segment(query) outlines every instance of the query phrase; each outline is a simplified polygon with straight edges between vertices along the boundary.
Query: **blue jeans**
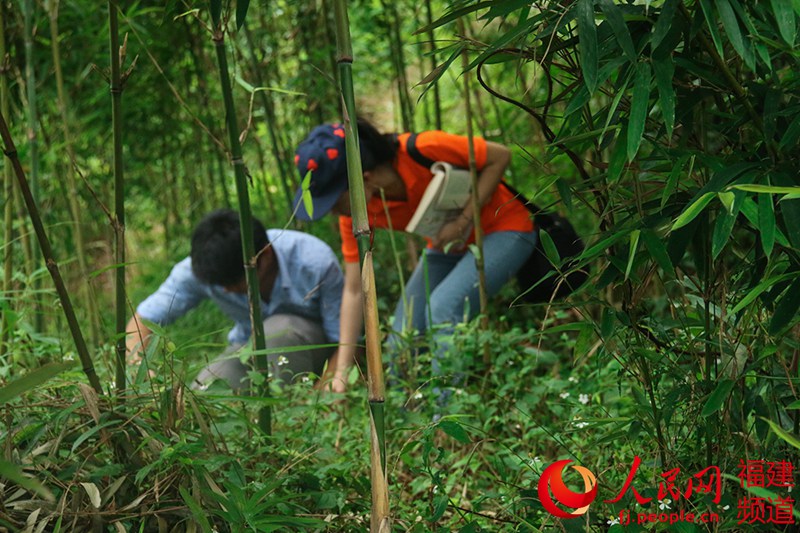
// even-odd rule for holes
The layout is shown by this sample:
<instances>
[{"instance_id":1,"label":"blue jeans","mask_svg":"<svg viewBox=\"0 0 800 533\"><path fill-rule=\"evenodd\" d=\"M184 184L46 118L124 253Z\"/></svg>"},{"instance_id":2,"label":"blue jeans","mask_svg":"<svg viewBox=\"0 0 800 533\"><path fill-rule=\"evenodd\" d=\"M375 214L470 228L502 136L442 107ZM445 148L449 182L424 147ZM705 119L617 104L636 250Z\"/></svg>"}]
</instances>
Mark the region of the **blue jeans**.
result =
<instances>
[{"instance_id":1,"label":"blue jeans","mask_svg":"<svg viewBox=\"0 0 800 533\"><path fill-rule=\"evenodd\" d=\"M447 254L427 248L405 287L406 297L397 304L392 327L396 333L411 328L423 333L432 325L460 323L474 318L480 310L478 278L474 255L470 250L463 254ZM514 276L534 250L537 240L537 233L531 232L502 231L486 235L483 244L484 268L488 295L492 296L498 293L504 284ZM430 294L429 301L425 294Z\"/></svg>"}]
</instances>

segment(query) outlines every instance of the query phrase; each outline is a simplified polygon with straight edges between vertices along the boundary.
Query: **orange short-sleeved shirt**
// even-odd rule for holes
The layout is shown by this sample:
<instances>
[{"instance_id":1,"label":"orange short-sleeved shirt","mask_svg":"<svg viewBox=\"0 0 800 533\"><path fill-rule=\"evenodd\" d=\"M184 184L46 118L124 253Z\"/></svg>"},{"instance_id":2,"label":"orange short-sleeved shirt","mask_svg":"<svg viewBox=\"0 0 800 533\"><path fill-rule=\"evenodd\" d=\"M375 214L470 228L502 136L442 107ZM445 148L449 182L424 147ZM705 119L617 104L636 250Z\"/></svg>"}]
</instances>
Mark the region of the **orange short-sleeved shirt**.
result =
<instances>
[{"instance_id":1,"label":"orange short-sleeved shirt","mask_svg":"<svg viewBox=\"0 0 800 533\"><path fill-rule=\"evenodd\" d=\"M380 197L374 196L367 205L370 228L389 228L389 221L386 215L387 210L391 221L391 228L401 230L408 224L433 176L429 169L418 163L407 153L406 143L410 134L405 133L398 136L399 146L393 166L406 185L407 201L387 201L386 209ZM491 198L481 210L481 226L485 235L500 231L533 231L533 226L529 212L523 203L515 197L506 187L498 186ZM450 134L440 131L428 131L417 134L416 147L423 156L435 161L444 161L463 168L469 168L468 141L466 137ZM339 222L344 262L355 263L359 260L357 242L353 234L352 218L348 216L341 216ZM479 171L485 166L487 151L485 139L474 137L474 144L476 164Z\"/></svg>"}]
</instances>

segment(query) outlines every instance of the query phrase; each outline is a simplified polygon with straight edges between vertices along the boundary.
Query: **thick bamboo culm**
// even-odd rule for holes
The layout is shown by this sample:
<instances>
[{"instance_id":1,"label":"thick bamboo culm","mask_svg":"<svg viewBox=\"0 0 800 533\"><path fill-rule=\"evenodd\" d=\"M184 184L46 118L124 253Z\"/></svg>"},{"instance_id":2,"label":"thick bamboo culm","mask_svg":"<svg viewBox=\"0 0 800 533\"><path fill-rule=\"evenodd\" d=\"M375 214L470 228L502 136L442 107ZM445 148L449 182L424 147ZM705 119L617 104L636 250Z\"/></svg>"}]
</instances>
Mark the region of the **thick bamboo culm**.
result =
<instances>
[{"instance_id":1,"label":"thick bamboo culm","mask_svg":"<svg viewBox=\"0 0 800 533\"><path fill-rule=\"evenodd\" d=\"M334 0L337 41L337 60L342 93L345 136L349 185L354 234L357 238L361 265L362 291L367 354L368 396L370 416L371 506L370 533L383 533L391 530L391 521L389 516L388 477L386 469L385 412L385 392L384 375L381 351L375 278L370 247L370 230L367 216L365 195L356 122L356 114L352 75L352 64L353 58L346 4L344 0Z\"/></svg>"},{"instance_id":2,"label":"thick bamboo culm","mask_svg":"<svg viewBox=\"0 0 800 533\"><path fill-rule=\"evenodd\" d=\"M488 330L489 326L487 310L488 304L488 297L486 289L486 282L483 251L483 236L480 217L481 213L481 207L478 196L478 188L477 171L474 147L470 91L470 73L468 69L469 63L467 48L465 46L462 51L462 61L464 84L464 98L469 156L469 166L472 183L472 192L471 198L473 210L473 224L474 228L476 253L476 267L479 277L479 295L481 319L481 330ZM488 365L490 359L489 344L484 344L483 349L483 355L484 363ZM457 22L462 36L466 38L465 26L462 18Z\"/></svg>"},{"instance_id":3,"label":"thick bamboo culm","mask_svg":"<svg viewBox=\"0 0 800 533\"><path fill-rule=\"evenodd\" d=\"M268 363L265 355L266 343L260 304L261 299L256 266L257 256L254 249L252 216L245 165L242 156L241 144L239 140L237 120L225 49L225 22L221 19L213 28L213 40L216 52L226 114L232 164L234 168L242 244L245 275L247 283L251 322L252 340L258 369L265 378L259 390L259 396L269 397L269 386ZM271 409L268 404L259 409L258 425L266 435L271 435Z\"/></svg>"},{"instance_id":4,"label":"thick bamboo culm","mask_svg":"<svg viewBox=\"0 0 800 533\"><path fill-rule=\"evenodd\" d=\"M109 14L109 27L110 81L110 91L112 99L113 166L114 182L114 214L113 227L115 234L115 330L117 338L115 351L116 357L116 388L119 394L125 389L126 373L126 341L127 309L125 279L125 205L124 201L125 189L123 161L122 126L122 82L117 5L115 1L110 0L108 4Z\"/></svg>"},{"instance_id":5,"label":"thick bamboo culm","mask_svg":"<svg viewBox=\"0 0 800 533\"><path fill-rule=\"evenodd\" d=\"M0 114L0 136L2 136L5 154L10 160L17 178L18 184L43 255L45 260L46 266L52 278L74 342L83 370L92 386L98 394L102 394L102 388L95 370L67 289L63 281L41 218L26 177L18 156L17 150L9 131L4 114Z\"/></svg>"}]
</instances>

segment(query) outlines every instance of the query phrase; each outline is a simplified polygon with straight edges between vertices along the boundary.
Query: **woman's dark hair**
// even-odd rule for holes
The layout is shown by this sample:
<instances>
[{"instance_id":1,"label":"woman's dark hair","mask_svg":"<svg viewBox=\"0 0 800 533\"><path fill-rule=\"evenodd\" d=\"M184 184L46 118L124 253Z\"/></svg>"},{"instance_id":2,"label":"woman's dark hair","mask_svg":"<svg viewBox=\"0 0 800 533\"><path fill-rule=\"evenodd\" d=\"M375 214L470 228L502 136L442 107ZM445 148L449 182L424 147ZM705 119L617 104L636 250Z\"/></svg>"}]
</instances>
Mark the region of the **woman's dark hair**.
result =
<instances>
[{"instance_id":1,"label":"woman's dark hair","mask_svg":"<svg viewBox=\"0 0 800 533\"><path fill-rule=\"evenodd\" d=\"M367 171L372 170L381 164L393 161L397 152L398 144L395 134L381 134L367 119L359 118L357 124L362 161L362 170Z\"/></svg>"},{"instance_id":2,"label":"woman's dark hair","mask_svg":"<svg viewBox=\"0 0 800 533\"><path fill-rule=\"evenodd\" d=\"M201 281L210 284L227 286L239 283L244 277L244 270L239 219L238 213L230 209L219 209L208 214L203 218L194 230L191 241L191 257L193 274ZM257 218L252 218L253 238L256 252L260 251L269 244L263 224Z\"/></svg>"}]
</instances>

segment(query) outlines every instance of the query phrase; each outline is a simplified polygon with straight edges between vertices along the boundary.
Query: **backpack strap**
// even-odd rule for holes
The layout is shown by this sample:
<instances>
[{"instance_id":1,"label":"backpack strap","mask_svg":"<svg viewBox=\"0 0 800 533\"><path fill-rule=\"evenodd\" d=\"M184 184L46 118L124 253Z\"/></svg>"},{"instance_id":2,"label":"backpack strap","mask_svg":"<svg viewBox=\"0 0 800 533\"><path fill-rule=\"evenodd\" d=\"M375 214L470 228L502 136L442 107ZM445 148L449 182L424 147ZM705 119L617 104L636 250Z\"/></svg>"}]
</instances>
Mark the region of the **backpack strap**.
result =
<instances>
[{"instance_id":1,"label":"backpack strap","mask_svg":"<svg viewBox=\"0 0 800 533\"><path fill-rule=\"evenodd\" d=\"M435 161L423 155L416 146L417 133L411 133L406 142L406 150L407 152L415 162L429 169L435 162Z\"/></svg>"}]
</instances>

